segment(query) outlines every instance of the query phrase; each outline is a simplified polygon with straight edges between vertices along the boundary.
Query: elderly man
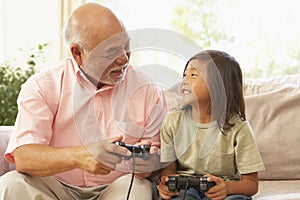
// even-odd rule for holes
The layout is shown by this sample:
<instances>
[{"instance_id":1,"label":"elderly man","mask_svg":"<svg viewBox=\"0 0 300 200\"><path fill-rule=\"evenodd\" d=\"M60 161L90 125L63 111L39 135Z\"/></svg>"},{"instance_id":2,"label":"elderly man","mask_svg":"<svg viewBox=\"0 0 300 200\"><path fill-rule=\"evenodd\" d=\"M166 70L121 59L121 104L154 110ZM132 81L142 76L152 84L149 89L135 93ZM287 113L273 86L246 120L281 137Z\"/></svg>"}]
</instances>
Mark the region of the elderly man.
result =
<instances>
[{"instance_id":1,"label":"elderly man","mask_svg":"<svg viewBox=\"0 0 300 200\"><path fill-rule=\"evenodd\" d=\"M7 160L16 164L16 171L9 172L0 178L0 199L92 199L126 199L152 199L155 188L148 178L154 170L159 168L159 158L154 147L159 145L159 130L165 115L165 102L161 91L158 87L128 64L130 56L129 47L129 38L123 24L114 14L111 10L96 3L86 3L75 9L68 19L65 30L65 40L73 57L64 59L58 66L32 76L23 86L18 98L18 104L19 112L17 117L14 131L5 154ZM146 159L142 156L133 157L132 152L118 143L130 144L140 148L144 145L150 146L150 158ZM134 171L135 179L130 173Z\"/></svg>"}]
</instances>

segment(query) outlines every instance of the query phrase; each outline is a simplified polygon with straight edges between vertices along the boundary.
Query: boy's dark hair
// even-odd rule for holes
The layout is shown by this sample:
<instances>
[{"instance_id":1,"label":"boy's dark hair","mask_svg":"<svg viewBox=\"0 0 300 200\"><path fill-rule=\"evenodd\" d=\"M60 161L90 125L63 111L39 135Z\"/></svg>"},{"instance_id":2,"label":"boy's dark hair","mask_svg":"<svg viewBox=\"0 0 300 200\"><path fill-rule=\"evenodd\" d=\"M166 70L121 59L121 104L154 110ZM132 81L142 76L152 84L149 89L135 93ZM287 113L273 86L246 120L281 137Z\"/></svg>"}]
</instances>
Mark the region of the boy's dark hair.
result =
<instances>
[{"instance_id":1,"label":"boy's dark hair","mask_svg":"<svg viewBox=\"0 0 300 200\"><path fill-rule=\"evenodd\" d=\"M212 119L216 119L221 129L225 129L229 128L235 125L230 122L230 120L234 115L238 115L242 120L246 120L245 113L245 104L243 94L243 78L241 69L239 63L235 59L235 58L226 53L222 51L212 50L206 50L197 54L189 59L185 67L184 74L190 61L195 59L205 63L207 68L207 77L206 79L210 94L211 98L211 107L208 112L212 114Z\"/></svg>"}]
</instances>

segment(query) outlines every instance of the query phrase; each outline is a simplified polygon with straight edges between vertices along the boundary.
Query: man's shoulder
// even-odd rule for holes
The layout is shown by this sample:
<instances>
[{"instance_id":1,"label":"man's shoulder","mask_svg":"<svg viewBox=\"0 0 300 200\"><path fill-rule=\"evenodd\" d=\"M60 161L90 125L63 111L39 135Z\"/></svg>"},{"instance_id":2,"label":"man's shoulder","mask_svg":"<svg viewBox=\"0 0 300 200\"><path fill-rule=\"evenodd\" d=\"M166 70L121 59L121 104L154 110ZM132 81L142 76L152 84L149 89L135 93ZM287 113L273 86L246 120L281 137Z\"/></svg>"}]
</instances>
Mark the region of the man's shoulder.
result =
<instances>
[{"instance_id":1,"label":"man's shoulder","mask_svg":"<svg viewBox=\"0 0 300 200\"><path fill-rule=\"evenodd\" d=\"M31 77L31 79L35 79L33 80L39 81L53 79L57 80L64 75L67 70L74 70L74 67L71 59L69 58L67 58L63 60L58 64L52 67L38 72Z\"/></svg>"}]
</instances>

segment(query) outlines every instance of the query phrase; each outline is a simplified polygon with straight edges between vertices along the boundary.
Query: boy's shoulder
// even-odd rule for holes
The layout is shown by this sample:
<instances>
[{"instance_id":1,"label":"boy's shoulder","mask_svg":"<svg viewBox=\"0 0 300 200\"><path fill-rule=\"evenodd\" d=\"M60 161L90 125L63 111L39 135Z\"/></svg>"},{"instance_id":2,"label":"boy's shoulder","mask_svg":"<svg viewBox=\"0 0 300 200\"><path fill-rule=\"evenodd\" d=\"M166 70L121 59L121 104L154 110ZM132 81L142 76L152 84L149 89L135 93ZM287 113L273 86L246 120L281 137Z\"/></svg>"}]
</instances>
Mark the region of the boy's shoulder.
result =
<instances>
[{"instance_id":1,"label":"boy's shoulder","mask_svg":"<svg viewBox=\"0 0 300 200\"><path fill-rule=\"evenodd\" d=\"M230 128L231 130L235 132L245 128L248 129L246 128L250 128L250 125L248 121L246 120L240 119L242 118L238 115L235 115L231 117L230 122L232 124L234 124L234 126Z\"/></svg>"},{"instance_id":2,"label":"boy's shoulder","mask_svg":"<svg viewBox=\"0 0 300 200\"><path fill-rule=\"evenodd\" d=\"M175 126L176 126L181 122L184 115L184 110L183 110L179 108L178 109L174 109L168 112L165 119L165 123L170 124L168 125L173 124Z\"/></svg>"},{"instance_id":3,"label":"boy's shoulder","mask_svg":"<svg viewBox=\"0 0 300 200\"><path fill-rule=\"evenodd\" d=\"M181 118L183 116L184 110L180 108L175 108L177 109L173 109L169 111L167 115L169 119L170 118Z\"/></svg>"},{"instance_id":4,"label":"boy's shoulder","mask_svg":"<svg viewBox=\"0 0 300 200\"><path fill-rule=\"evenodd\" d=\"M242 120L240 116L236 114L231 117L230 122L231 123L242 125L245 121L246 120Z\"/></svg>"}]
</instances>

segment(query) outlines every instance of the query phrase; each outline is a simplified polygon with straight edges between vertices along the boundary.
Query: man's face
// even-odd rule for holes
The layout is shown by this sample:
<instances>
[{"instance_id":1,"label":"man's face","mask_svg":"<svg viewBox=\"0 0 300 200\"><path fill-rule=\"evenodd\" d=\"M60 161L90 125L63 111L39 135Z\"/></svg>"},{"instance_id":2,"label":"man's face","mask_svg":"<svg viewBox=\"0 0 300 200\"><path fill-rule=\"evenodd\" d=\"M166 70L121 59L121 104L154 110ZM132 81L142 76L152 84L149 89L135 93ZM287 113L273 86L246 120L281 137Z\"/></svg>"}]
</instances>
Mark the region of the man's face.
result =
<instances>
[{"instance_id":1,"label":"man's face","mask_svg":"<svg viewBox=\"0 0 300 200\"><path fill-rule=\"evenodd\" d=\"M128 65L130 56L129 38L127 32L123 32L118 34L117 34L96 45L91 52L87 53L87 57L84 61L82 68L93 80L98 82L102 84L110 85L114 85L120 83L124 78L126 73L126 69Z\"/></svg>"}]
</instances>

